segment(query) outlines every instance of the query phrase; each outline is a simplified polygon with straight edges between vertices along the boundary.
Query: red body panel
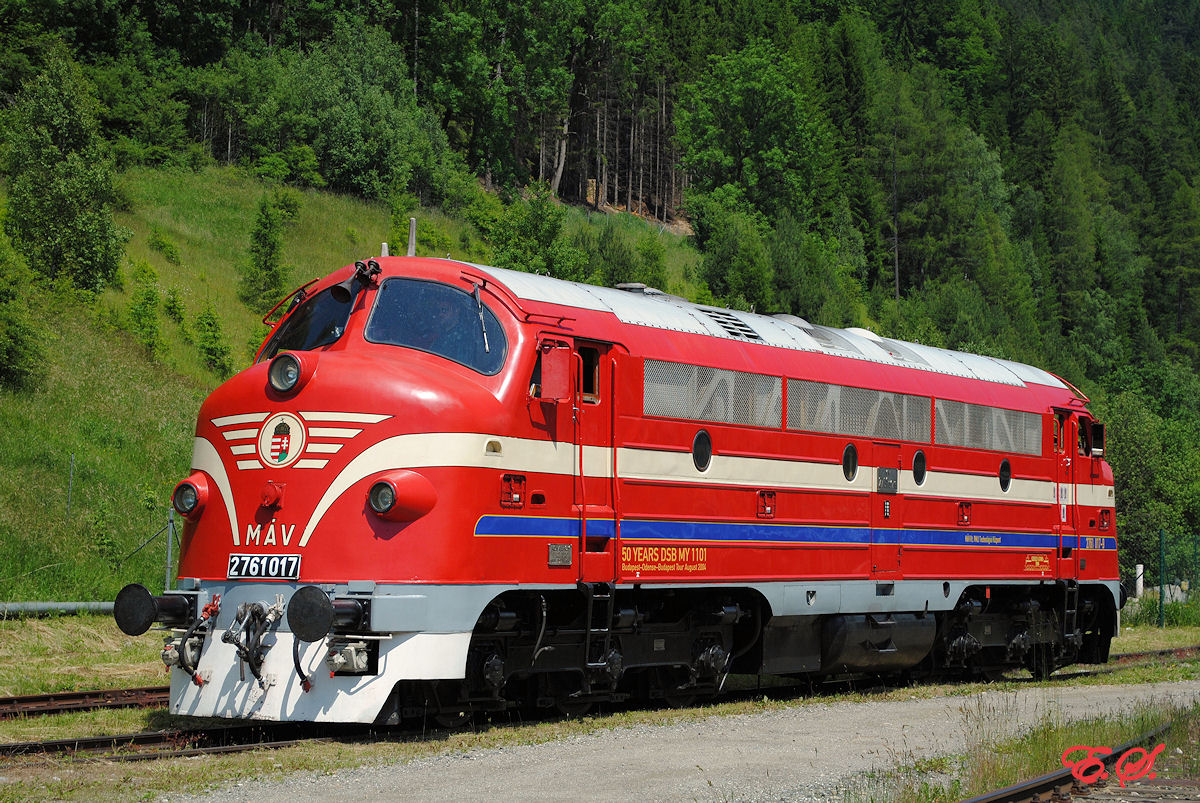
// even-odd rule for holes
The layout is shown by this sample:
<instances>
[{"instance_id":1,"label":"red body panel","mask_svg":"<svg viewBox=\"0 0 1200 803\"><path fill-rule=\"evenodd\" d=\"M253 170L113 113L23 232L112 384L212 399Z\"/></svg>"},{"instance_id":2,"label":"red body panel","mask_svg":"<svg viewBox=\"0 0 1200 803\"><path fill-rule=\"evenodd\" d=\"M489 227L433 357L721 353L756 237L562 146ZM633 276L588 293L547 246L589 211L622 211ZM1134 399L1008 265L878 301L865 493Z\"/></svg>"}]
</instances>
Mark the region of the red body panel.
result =
<instances>
[{"instance_id":1,"label":"red body panel","mask_svg":"<svg viewBox=\"0 0 1200 803\"><path fill-rule=\"evenodd\" d=\"M574 584L580 578L628 583L736 583L796 579L1116 579L1117 569L1111 470L1099 457L1076 455L1066 477L1053 437L1054 409L1085 413L1082 399L1069 389L1034 384L1015 386L860 360L622 323L608 312L519 300L489 277L480 294L506 330L508 354L503 370L491 377L423 351L367 342L362 334L377 289L367 287L338 342L304 354L305 375L298 391L281 396L267 385L267 363L256 364L218 388L200 409L195 465L213 489L202 515L186 525L179 575L207 580L224 579L230 553L300 554L299 582ZM1043 453L1031 455L796 431L647 417L643 412L643 371L646 358L782 377L812 380L1019 410L1043 417ZM529 398L539 336L590 343L599 355L594 392L559 403ZM366 504L371 484L390 471L415 472L437 492L431 510L413 521L388 521ZM773 479L790 471L840 471L846 444L853 444L867 476L878 466L900 468L901 490L887 495L866 484L816 488ZM710 434L714 455L746 477L711 481L702 476L634 476L636 467L690 456L699 429ZM468 266L439 260L384 258L384 274L434 279L471 291L483 273ZM260 456L264 423L280 412L301 423L303 437L289 436L305 453L285 467L267 467L279 454ZM908 480L918 449L940 484L936 494ZM1030 490L1010 499L1001 494L997 472L1006 457L1014 480ZM570 544L575 550L570 566L547 560L550 544ZM349 267L318 283L318 291L350 276ZM1057 500L1058 487L1070 486L1069 517ZM281 487L277 505L263 505L266 486Z\"/></svg>"}]
</instances>

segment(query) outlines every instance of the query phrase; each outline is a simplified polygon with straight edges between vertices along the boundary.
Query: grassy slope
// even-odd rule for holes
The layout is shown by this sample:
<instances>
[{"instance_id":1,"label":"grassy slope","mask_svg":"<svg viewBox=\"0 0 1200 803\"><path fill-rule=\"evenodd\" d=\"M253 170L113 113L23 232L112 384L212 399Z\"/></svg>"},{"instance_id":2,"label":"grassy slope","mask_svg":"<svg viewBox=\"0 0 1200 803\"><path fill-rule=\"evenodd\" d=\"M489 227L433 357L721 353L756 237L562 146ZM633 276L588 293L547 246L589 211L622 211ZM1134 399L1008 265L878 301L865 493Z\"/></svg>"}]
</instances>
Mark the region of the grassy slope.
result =
<instances>
[{"instance_id":1,"label":"grassy slope","mask_svg":"<svg viewBox=\"0 0 1200 803\"><path fill-rule=\"evenodd\" d=\"M166 522L165 501L174 483L187 470L194 412L205 391L203 383L167 372L148 361L126 336L98 325L94 315L82 307L42 300L39 312L54 334L47 344L49 371L42 391L18 396L0 390L0 595L9 600L46 599L111 599L126 579L162 582L164 538L123 563L123 558ZM71 483L72 454L76 465Z\"/></svg>"},{"instance_id":2,"label":"grassy slope","mask_svg":"<svg viewBox=\"0 0 1200 803\"><path fill-rule=\"evenodd\" d=\"M122 328L132 286L128 261L124 289L109 290L93 305L42 293L33 299L34 312L48 324L48 376L39 392L19 395L0 389L0 600L110 600L124 583L137 580L158 591L164 579L165 539L161 536L135 556L125 558L166 523L170 490L188 469L195 414L201 400L218 382L176 324L162 319L163 350L153 361ZM177 289L186 307L184 328L192 327L197 313L210 301L217 311L237 369L247 365L262 324L236 297L237 266L244 262L258 204L269 188L228 168L213 168L198 174L141 169L124 174L119 181L130 207L117 221L132 233L126 247L128 259L149 261L157 273L160 290ZM401 232L391 232L387 208L352 198L306 191L296 222L285 231L284 262L292 266L292 285L298 285L358 259L377 255L382 241L392 241L392 252L403 251ZM474 230L431 209L418 211L418 253L488 262L490 252ZM672 289L686 291L697 257L680 235L661 233ZM172 265L147 243L152 226L179 250L179 265ZM617 222L621 235L634 242L652 228L623 214ZM567 228L589 225L585 212L569 209ZM69 516L67 502L73 454L76 463Z\"/></svg>"},{"instance_id":3,"label":"grassy slope","mask_svg":"<svg viewBox=\"0 0 1200 803\"><path fill-rule=\"evenodd\" d=\"M122 176L121 184L132 205L132 212L119 216L119 222L133 233L126 249L129 258L149 261L157 271L161 290L177 289L184 300L189 320L210 301L220 316L226 337L232 346L236 367L243 367L251 356L249 343L259 327L259 319L237 299L237 267L247 260L247 248L259 201L269 191L261 184L227 168L214 168L197 175L146 170L133 171ZM302 194L303 201L296 220L284 233L284 263L291 266L292 285L297 286L353 261L379 254L380 244L388 238L388 212L380 205L312 190ZM191 347L177 338L170 339L165 361L183 372L208 378ZM180 250L180 265L172 265L146 243L153 225ZM123 308L128 301L124 293L113 292L104 301L114 308Z\"/></svg>"}]
</instances>

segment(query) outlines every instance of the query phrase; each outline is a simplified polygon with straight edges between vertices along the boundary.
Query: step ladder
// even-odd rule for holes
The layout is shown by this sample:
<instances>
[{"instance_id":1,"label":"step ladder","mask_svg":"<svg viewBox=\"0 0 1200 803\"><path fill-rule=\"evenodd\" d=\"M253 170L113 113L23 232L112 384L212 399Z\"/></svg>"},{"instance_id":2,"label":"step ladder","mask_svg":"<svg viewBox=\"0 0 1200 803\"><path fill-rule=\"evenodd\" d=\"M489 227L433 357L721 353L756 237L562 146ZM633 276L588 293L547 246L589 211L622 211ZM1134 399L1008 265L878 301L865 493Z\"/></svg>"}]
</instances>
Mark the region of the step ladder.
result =
<instances>
[{"instance_id":1,"label":"step ladder","mask_svg":"<svg viewBox=\"0 0 1200 803\"><path fill-rule=\"evenodd\" d=\"M1078 648L1082 640L1082 635L1077 633L1079 598L1079 590L1078 583L1073 580L1064 580L1063 585L1063 612L1062 633L1064 646Z\"/></svg>"},{"instance_id":2,"label":"step ladder","mask_svg":"<svg viewBox=\"0 0 1200 803\"><path fill-rule=\"evenodd\" d=\"M586 601L584 655L584 680L585 690L590 691L590 679L594 673L607 671L612 641L611 627L614 613L615 584L602 582L586 583L580 582L578 586Z\"/></svg>"}]
</instances>

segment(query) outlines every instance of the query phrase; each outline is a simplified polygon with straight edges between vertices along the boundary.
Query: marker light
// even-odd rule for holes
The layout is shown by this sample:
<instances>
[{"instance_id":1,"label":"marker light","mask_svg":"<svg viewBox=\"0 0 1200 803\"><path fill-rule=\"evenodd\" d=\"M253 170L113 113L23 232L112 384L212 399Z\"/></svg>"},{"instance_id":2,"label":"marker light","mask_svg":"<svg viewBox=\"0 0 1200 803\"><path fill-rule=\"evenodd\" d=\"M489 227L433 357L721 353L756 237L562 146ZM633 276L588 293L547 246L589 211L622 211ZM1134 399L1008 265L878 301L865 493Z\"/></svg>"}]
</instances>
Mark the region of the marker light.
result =
<instances>
[{"instance_id":1,"label":"marker light","mask_svg":"<svg viewBox=\"0 0 1200 803\"><path fill-rule=\"evenodd\" d=\"M269 383L274 390L281 393L287 393L295 389L301 377L302 371L299 359L294 355L288 352L283 352L272 359L268 372Z\"/></svg>"}]
</instances>

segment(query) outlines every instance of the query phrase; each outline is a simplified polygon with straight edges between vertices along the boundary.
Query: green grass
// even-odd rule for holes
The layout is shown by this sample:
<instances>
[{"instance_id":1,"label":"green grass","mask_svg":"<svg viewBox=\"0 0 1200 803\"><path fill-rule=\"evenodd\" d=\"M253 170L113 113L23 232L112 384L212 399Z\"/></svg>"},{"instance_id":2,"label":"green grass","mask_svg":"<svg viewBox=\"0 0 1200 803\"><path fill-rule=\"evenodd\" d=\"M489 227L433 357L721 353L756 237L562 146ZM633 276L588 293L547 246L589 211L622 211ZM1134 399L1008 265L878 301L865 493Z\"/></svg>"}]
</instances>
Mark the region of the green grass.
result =
<instances>
[{"instance_id":1,"label":"green grass","mask_svg":"<svg viewBox=\"0 0 1200 803\"><path fill-rule=\"evenodd\" d=\"M623 212L609 214L592 212L585 207L568 207L564 222L564 230L569 237L585 227L609 226L613 228L618 238L624 241L631 249L635 249L640 239L647 236L658 238L664 249L664 262L669 285L658 289L687 298L696 298L699 287L700 256L684 232Z\"/></svg>"},{"instance_id":2,"label":"green grass","mask_svg":"<svg viewBox=\"0 0 1200 803\"><path fill-rule=\"evenodd\" d=\"M0 620L0 696L18 696L53 692L163 685L169 681L159 655L163 640L155 636L156 630L137 638L127 636L118 630L112 617L104 614L43 618ZM33 718L49 724L59 717ZM11 740L12 734L7 732L0 740Z\"/></svg>"},{"instance_id":3,"label":"green grass","mask_svg":"<svg viewBox=\"0 0 1200 803\"><path fill-rule=\"evenodd\" d=\"M1146 625L1130 626L1123 623L1120 636L1112 641L1111 654L1115 656L1124 653L1143 652L1182 647L1200 646L1200 626L1172 626L1161 628Z\"/></svg>"},{"instance_id":4,"label":"green grass","mask_svg":"<svg viewBox=\"0 0 1200 803\"><path fill-rule=\"evenodd\" d=\"M1158 601L1159 597L1158 589L1150 589L1142 598L1129 601L1122 613L1122 624L1133 626L1157 626L1159 613ZM1169 601L1163 607L1163 618L1165 625L1173 627L1184 626L1192 626L1200 628L1200 594L1192 593L1185 601Z\"/></svg>"},{"instance_id":5,"label":"green grass","mask_svg":"<svg viewBox=\"0 0 1200 803\"><path fill-rule=\"evenodd\" d=\"M184 300L189 324L205 303L212 303L220 317L225 334L232 347L236 369L246 366L252 354L249 344L260 326L260 319L237 299L238 267L248 260L249 240L260 200L270 192L269 188L235 169L214 167L198 173L140 169L123 174L119 182L132 210L118 216L118 222L133 233L125 251L130 259L147 261L157 270L161 292L175 287ZM292 268L289 290L354 261L378 255L380 246L389 237L389 215L384 205L311 190L300 194L302 202L294 223L285 229L283 261ZM164 363L192 376L206 377L194 348L175 335L168 340ZM180 264L174 266L148 244L152 225L179 250ZM104 301L113 310L123 310L128 304L127 290L111 290Z\"/></svg>"},{"instance_id":6,"label":"green grass","mask_svg":"<svg viewBox=\"0 0 1200 803\"><path fill-rule=\"evenodd\" d=\"M127 579L163 583L165 536L130 558L132 551L166 523L169 491L188 468L195 411L212 384L181 375L148 361L143 350L126 335L102 325L90 309L39 296L36 312L51 333L46 345L49 356L48 374L41 390L20 395L0 389L0 555L0 596L7 600L67 599L110 600Z\"/></svg>"},{"instance_id":7,"label":"green grass","mask_svg":"<svg viewBox=\"0 0 1200 803\"><path fill-rule=\"evenodd\" d=\"M1062 751L1074 745L1115 747L1170 721L1172 730L1158 739L1167 745L1155 762L1157 774L1177 778L1200 778L1194 747L1200 730L1200 707L1177 708L1146 704L1124 715L1068 721L1048 715L1015 739L996 738L993 724L1006 718L1010 712L999 710L994 702L978 699L961 709L968 748L961 754L928 759L909 755L896 755L892 769L869 773L848 785L843 794L846 801L896 801L900 803L946 803L991 792L1062 768ZM1109 793L1119 788L1115 781L1108 786Z\"/></svg>"}]
</instances>

